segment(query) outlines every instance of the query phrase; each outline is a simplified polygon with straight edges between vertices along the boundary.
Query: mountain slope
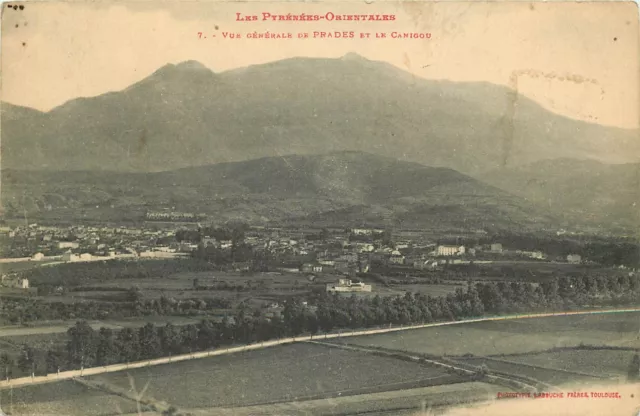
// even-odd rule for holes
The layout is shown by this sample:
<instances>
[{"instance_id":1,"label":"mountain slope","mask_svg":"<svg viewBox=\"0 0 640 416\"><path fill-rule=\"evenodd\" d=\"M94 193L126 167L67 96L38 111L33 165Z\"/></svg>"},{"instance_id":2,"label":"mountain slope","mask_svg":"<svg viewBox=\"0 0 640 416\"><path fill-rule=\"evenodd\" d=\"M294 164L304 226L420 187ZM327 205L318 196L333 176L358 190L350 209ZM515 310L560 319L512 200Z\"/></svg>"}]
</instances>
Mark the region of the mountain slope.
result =
<instances>
[{"instance_id":1,"label":"mountain slope","mask_svg":"<svg viewBox=\"0 0 640 416\"><path fill-rule=\"evenodd\" d=\"M640 164L630 164L608 165L592 160L554 159L513 168L495 170L478 176L483 181L527 200L552 212L558 216L568 218L581 218L586 222L594 224L606 224L635 231L640 225Z\"/></svg>"},{"instance_id":2,"label":"mountain slope","mask_svg":"<svg viewBox=\"0 0 640 416\"><path fill-rule=\"evenodd\" d=\"M2 103L3 167L17 169L155 171L288 154L313 154L343 150L365 151L433 166L446 166L468 174L555 157L594 158L609 162L637 161L640 154L636 131L611 128L568 119L548 112L530 100L503 87L485 83L458 83L420 79L390 65L350 54L340 59L294 58L216 74L195 61L164 66L148 77L122 91L73 100L46 113L17 111L11 104ZM513 119L504 119L512 104L518 104Z\"/></svg>"},{"instance_id":3,"label":"mountain slope","mask_svg":"<svg viewBox=\"0 0 640 416\"><path fill-rule=\"evenodd\" d=\"M334 152L320 155L275 157L154 173L58 172L3 170L3 204L9 216L20 217L25 213L34 218L60 218L75 212L76 218L113 219L143 219L146 211L165 209L207 214L212 221L241 219L253 222L285 222L350 225L363 223L400 226L456 227L505 229L509 227L542 228L555 225L555 219L518 198L448 168L433 168L360 152Z\"/></svg>"}]
</instances>

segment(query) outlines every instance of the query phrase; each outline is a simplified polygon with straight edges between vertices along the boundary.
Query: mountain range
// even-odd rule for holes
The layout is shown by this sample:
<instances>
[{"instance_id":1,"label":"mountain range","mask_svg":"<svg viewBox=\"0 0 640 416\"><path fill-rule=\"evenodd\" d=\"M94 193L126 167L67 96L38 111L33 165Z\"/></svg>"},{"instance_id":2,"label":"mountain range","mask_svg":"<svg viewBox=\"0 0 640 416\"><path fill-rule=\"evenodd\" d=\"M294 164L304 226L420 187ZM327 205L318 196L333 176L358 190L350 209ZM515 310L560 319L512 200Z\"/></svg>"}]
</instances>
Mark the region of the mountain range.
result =
<instances>
[{"instance_id":1,"label":"mountain range","mask_svg":"<svg viewBox=\"0 0 640 416\"><path fill-rule=\"evenodd\" d=\"M89 98L77 98L47 112L2 103L2 167L15 169L78 170L112 170L126 172L149 172L291 154L315 154L345 150L364 151L431 166L441 166L472 174L559 157L597 160L609 163L637 162L640 152L637 131L597 125L571 119L549 112L531 100L506 87L485 83L462 83L422 79L391 65L349 54L339 59L295 58L217 73L194 61L165 65L147 77L123 90Z\"/></svg>"},{"instance_id":2,"label":"mountain range","mask_svg":"<svg viewBox=\"0 0 640 416\"><path fill-rule=\"evenodd\" d=\"M422 79L388 64L349 54L339 59L295 58L218 73L194 61L166 65L124 90L89 98L76 98L46 113L2 102L2 206L11 217L31 215L54 218L141 219L147 211L163 208L207 214L219 219L243 219L256 222L298 221L330 224L365 223L407 226L482 228L550 228L575 225L622 230L638 229L639 155L638 132L574 120L549 112L531 100L507 88L487 83L460 83Z\"/></svg>"},{"instance_id":3,"label":"mountain range","mask_svg":"<svg viewBox=\"0 0 640 416\"><path fill-rule=\"evenodd\" d=\"M477 176L478 179L522 198L559 218L578 220L586 224L598 224L630 230L637 230L640 225L640 164L634 163L611 165L592 160L559 159L541 161L526 165L510 168L493 170Z\"/></svg>"},{"instance_id":4,"label":"mountain range","mask_svg":"<svg viewBox=\"0 0 640 416\"><path fill-rule=\"evenodd\" d=\"M357 224L402 227L496 229L537 229L558 225L557 219L520 198L448 168L435 168L362 152L346 151L317 155L270 157L240 162L233 162L154 173L133 173L85 171L50 172L44 171L4 170L3 205L14 216L19 216L24 212L41 217L59 218L67 213L77 219L142 219L147 211L169 210L207 214L214 222L240 219L254 223L307 223L344 226Z\"/></svg>"}]
</instances>

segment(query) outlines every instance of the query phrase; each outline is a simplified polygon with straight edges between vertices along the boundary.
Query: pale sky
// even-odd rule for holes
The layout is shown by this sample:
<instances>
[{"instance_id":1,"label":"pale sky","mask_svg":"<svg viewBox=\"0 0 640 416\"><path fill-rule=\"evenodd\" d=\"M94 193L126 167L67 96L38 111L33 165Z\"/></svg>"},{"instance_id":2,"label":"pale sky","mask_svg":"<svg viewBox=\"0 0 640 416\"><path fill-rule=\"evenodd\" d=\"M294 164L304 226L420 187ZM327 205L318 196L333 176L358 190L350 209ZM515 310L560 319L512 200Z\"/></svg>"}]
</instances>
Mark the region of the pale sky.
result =
<instances>
[{"instance_id":1,"label":"pale sky","mask_svg":"<svg viewBox=\"0 0 640 416\"><path fill-rule=\"evenodd\" d=\"M2 100L46 111L77 96L91 96L122 89L150 74L166 63L197 60L216 72L295 56L339 57L353 51L369 59L386 61L424 78L458 81L482 81L511 86L517 80L518 90L552 111L577 119L630 128L638 127L640 66L637 7L635 3L491 3L455 2L427 3L353 2L293 3L149 2L107 2L22 3L25 10L2 9ZM396 21L361 22L329 21L311 22L236 22L236 12L247 15L263 13L350 14L395 14ZM297 32L355 31L356 39L295 39ZM375 32L431 32L431 39L375 39ZM294 39L247 39L246 34L255 31L292 32ZM242 39L223 39L222 32L241 33ZM360 32L371 32L371 39L359 39ZM197 32L203 32L207 39L198 39Z\"/></svg>"}]
</instances>

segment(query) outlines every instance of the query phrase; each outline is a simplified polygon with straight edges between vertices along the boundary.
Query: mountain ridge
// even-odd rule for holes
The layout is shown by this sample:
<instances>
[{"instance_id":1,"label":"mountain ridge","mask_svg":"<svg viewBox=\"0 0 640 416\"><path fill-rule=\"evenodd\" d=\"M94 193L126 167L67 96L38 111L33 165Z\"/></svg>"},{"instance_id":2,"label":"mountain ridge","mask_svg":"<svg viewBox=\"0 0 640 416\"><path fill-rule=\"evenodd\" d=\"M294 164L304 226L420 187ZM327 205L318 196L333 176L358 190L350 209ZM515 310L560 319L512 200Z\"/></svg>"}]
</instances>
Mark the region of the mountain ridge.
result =
<instances>
[{"instance_id":1,"label":"mountain ridge","mask_svg":"<svg viewBox=\"0 0 640 416\"><path fill-rule=\"evenodd\" d=\"M359 152L333 152L319 155L289 155L152 173L88 172L69 171L63 172L31 171L3 169L2 202L8 217L22 216L26 211L31 218L57 219L71 214L79 218L124 219L143 220L146 212L166 209L186 212L203 213L215 220L243 219L255 223L341 223L345 225L365 222L391 226L463 227L482 224L497 229L508 227L538 228L555 226L556 219L519 198L449 168L435 168ZM346 217L332 218L341 211Z\"/></svg>"},{"instance_id":2,"label":"mountain ridge","mask_svg":"<svg viewBox=\"0 0 640 416\"><path fill-rule=\"evenodd\" d=\"M523 198L559 217L580 217L587 222L612 225L630 230L638 230L640 223L640 163L629 163L612 165L593 160L558 159L550 161L546 160L522 166L486 172L476 177L480 180Z\"/></svg>"},{"instance_id":3,"label":"mountain ridge","mask_svg":"<svg viewBox=\"0 0 640 416\"><path fill-rule=\"evenodd\" d=\"M508 88L486 83L457 83L422 79L390 64L347 56L340 58L295 58L216 73L194 61L163 67L125 89L92 97L74 99L46 113L18 111L2 102L3 140L3 166L13 168L44 168L50 170L83 170L154 171L279 155L284 153L315 154L333 150L360 150L433 166L443 166L467 173L476 173L496 169L506 160L510 166L553 157L596 157L607 162L625 162L640 154L636 131L605 127L557 116L521 95L513 123L516 127L513 135L506 129L504 117L510 92ZM607 146L613 139L619 146Z\"/></svg>"}]
</instances>

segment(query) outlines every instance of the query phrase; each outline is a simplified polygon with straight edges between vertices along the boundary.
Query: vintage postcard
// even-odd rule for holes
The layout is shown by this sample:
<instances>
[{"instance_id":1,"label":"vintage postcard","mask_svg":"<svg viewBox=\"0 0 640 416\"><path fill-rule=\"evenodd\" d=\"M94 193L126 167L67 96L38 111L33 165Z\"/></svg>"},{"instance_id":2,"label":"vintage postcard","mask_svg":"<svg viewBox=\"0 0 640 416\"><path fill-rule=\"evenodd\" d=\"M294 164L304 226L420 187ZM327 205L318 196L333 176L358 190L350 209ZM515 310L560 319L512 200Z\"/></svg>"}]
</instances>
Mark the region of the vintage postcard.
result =
<instances>
[{"instance_id":1,"label":"vintage postcard","mask_svg":"<svg viewBox=\"0 0 640 416\"><path fill-rule=\"evenodd\" d=\"M0 415L194 415L524 415L637 416L640 411L640 57L638 5L632 2L407 2L55 1L2 2L1 36L0 215Z\"/></svg>"}]
</instances>

